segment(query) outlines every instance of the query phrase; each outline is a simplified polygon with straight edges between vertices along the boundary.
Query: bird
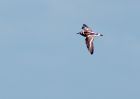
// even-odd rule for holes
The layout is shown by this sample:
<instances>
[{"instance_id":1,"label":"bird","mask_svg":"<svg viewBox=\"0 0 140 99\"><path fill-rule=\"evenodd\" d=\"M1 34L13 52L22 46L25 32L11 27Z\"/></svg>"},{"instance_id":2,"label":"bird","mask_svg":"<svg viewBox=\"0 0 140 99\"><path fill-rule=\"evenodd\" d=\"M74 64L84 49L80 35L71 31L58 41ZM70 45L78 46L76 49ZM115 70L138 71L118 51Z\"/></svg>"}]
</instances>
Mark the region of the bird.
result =
<instances>
[{"instance_id":1,"label":"bird","mask_svg":"<svg viewBox=\"0 0 140 99\"><path fill-rule=\"evenodd\" d=\"M78 34L79 34L84 37L85 37L85 41L87 48L91 55L94 53L94 47L93 42L95 37L98 36L104 36L102 34L93 32L92 29L85 24L83 24L81 29L83 30L77 33Z\"/></svg>"}]
</instances>

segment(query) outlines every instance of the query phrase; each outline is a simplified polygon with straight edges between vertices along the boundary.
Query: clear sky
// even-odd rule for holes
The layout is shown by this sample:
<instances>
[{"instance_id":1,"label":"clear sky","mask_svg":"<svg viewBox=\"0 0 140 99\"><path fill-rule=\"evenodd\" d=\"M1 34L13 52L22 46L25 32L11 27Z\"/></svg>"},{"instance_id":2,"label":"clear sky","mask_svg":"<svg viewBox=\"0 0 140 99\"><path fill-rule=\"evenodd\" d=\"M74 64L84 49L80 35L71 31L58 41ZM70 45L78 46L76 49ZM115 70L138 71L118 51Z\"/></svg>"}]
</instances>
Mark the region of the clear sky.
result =
<instances>
[{"instance_id":1,"label":"clear sky","mask_svg":"<svg viewBox=\"0 0 140 99\"><path fill-rule=\"evenodd\" d=\"M0 99L140 99L140 35L140 0L67 0L1 0L0 3ZM76 33L80 31L83 23L89 25L96 32L102 33L104 37L95 38L94 44L95 48L95 53L91 56L86 48L84 38L76 34Z\"/></svg>"}]
</instances>

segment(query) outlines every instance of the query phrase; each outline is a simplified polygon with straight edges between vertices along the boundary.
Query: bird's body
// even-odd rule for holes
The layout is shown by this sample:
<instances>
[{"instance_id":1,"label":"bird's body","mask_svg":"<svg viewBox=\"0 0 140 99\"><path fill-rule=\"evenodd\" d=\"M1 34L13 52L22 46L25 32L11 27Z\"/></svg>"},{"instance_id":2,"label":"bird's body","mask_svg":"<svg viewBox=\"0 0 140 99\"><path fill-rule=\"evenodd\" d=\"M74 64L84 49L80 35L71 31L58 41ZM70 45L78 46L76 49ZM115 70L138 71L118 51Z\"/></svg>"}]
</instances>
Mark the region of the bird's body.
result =
<instances>
[{"instance_id":1,"label":"bird's body","mask_svg":"<svg viewBox=\"0 0 140 99\"><path fill-rule=\"evenodd\" d=\"M95 37L98 36L104 36L102 34L93 32L91 28L90 28L85 24L83 24L82 29L82 31L76 34L79 34L85 37L85 41L87 48L92 55L94 52L94 47L93 42Z\"/></svg>"}]
</instances>

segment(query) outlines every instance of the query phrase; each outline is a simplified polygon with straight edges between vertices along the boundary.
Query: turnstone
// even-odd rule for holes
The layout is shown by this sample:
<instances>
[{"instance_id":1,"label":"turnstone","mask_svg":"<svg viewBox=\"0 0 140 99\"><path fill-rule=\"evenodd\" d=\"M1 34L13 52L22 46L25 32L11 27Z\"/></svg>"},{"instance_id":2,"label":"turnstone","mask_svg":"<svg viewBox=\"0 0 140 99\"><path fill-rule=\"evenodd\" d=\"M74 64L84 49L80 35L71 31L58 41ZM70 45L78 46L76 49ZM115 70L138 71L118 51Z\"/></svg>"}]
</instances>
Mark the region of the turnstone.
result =
<instances>
[{"instance_id":1,"label":"turnstone","mask_svg":"<svg viewBox=\"0 0 140 99\"><path fill-rule=\"evenodd\" d=\"M85 41L87 48L91 55L92 54L94 53L94 47L93 42L95 37L98 36L104 36L102 34L93 32L92 29L85 24L83 24L82 29L82 31L76 34L79 34L85 37L86 37L85 40Z\"/></svg>"}]
</instances>

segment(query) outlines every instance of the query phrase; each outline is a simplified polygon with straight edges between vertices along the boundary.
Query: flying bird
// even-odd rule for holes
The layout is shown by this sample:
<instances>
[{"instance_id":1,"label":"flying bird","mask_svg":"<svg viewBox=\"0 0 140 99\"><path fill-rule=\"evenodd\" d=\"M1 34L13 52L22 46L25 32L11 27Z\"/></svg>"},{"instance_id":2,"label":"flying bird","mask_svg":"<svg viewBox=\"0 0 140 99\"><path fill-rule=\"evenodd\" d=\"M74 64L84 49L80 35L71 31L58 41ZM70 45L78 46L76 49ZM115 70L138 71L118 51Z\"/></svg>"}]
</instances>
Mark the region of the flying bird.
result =
<instances>
[{"instance_id":1,"label":"flying bird","mask_svg":"<svg viewBox=\"0 0 140 99\"><path fill-rule=\"evenodd\" d=\"M80 34L80 35L85 37L85 41L87 48L91 55L94 53L94 47L93 42L95 37L98 36L104 36L102 34L93 32L92 29L85 24L84 23L81 29L83 30L76 34Z\"/></svg>"}]
</instances>

